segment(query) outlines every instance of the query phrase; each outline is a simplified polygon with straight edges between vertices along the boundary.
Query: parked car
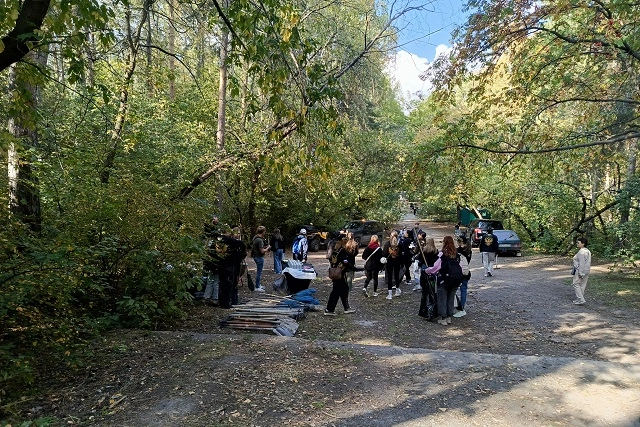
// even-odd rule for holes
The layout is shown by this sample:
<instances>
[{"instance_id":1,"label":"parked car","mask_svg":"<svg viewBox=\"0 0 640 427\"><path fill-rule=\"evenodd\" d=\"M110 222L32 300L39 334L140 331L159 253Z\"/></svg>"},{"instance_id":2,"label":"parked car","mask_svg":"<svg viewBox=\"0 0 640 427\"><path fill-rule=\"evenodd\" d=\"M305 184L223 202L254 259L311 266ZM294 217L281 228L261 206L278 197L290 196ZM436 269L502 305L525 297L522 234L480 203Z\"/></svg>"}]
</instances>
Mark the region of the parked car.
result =
<instances>
[{"instance_id":1,"label":"parked car","mask_svg":"<svg viewBox=\"0 0 640 427\"><path fill-rule=\"evenodd\" d=\"M472 247L477 247L479 244L482 237L490 227L494 230L503 230L504 228L503 224L501 220L491 219L476 219L471 222L468 228L470 232L470 236Z\"/></svg>"},{"instance_id":2,"label":"parked car","mask_svg":"<svg viewBox=\"0 0 640 427\"><path fill-rule=\"evenodd\" d=\"M382 242L384 230L381 224L373 220L355 220L345 224L344 230L353 233L354 239L358 242L360 246L369 244L372 235L378 235L380 242Z\"/></svg>"},{"instance_id":3,"label":"parked car","mask_svg":"<svg viewBox=\"0 0 640 427\"><path fill-rule=\"evenodd\" d=\"M328 243L330 240L329 232L325 230L323 226L316 226L312 224L306 224L304 225L300 225L297 229L298 231L303 228L307 231L306 237L307 235L308 247L310 252L317 252L322 248L326 248Z\"/></svg>"},{"instance_id":4,"label":"parked car","mask_svg":"<svg viewBox=\"0 0 640 427\"><path fill-rule=\"evenodd\" d=\"M493 234L498 238L499 253L510 253L516 256L522 256L522 244L520 239L518 235L512 230L494 230Z\"/></svg>"}]
</instances>

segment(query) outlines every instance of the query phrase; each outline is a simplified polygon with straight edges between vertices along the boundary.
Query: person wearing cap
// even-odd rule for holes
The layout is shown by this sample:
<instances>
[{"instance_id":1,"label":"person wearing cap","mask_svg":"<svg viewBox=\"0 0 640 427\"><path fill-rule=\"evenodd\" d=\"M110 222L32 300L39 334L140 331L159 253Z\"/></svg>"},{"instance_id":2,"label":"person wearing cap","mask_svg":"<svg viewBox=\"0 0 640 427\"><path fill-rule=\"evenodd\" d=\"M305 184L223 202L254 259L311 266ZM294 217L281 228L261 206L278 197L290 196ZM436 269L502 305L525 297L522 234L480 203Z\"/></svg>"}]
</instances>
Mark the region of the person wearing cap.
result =
<instances>
[{"instance_id":1,"label":"person wearing cap","mask_svg":"<svg viewBox=\"0 0 640 427\"><path fill-rule=\"evenodd\" d=\"M487 231L482 237L479 244L479 249L482 255L482 261L484 268L485 272L484 277L490 277L492 276L497 254L499 250L498 239L493 233L493 228L489 227Z\"/></svg>"},{"instance_id":2,"label":"person wearing cap","mask_svg":"<svg viewBox=\"0 0 640 427\"><path fill-rule=\"evenodd\" d=\"M294 241L292 249L292 256L294 260L305 262L307 261L308 249L308 242L306 237L307 231L303 227Z\"/></svg>"}]
</instances>

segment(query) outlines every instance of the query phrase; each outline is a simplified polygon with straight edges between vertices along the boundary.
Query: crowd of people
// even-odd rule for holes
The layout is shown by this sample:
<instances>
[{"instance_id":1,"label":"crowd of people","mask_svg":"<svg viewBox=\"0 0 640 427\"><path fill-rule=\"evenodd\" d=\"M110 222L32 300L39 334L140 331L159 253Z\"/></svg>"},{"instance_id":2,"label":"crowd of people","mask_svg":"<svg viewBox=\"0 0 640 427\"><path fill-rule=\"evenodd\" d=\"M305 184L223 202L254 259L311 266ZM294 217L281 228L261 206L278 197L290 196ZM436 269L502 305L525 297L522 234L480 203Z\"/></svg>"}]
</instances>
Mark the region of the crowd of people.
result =
<instances>
[{"instance_id":1,"label":"crowd of people","mask_svg":"<svg viewBox=\"0 0 640 427\"><path fill-rule=\"evenodd\" d=\"M342 230L334 241L329 242L328 260L333 273L332 288L324 313L329 316L336 315L335 309L340 301L345 314L356 312L349 302L356 272L363 271L365 276L362 291L365 298L379 296L379 275L383 273L387 291L386 300L392 300L402 295L402 286L413 286L412 291L422 291L419 315L432 318L442 325L452 325L452 318L465 316L469 281L471 277L469 266L472 256L471 242L464 234L456 233L444 237L439 249L433 237L428 237L417 222L414 227L390 231L388 240L381 245L378 235L373 235L360 256L360 245L352 233ZM239 229L220 224L215 215L205 227L204 234L207 247L207 255L203 263L206 280L204 300L227 309L238 303L238 284L246 270L247 247L240 237ZM268 239L265 226L258 226L249 247L256 268L254 285L248 287L254 292L266 292L262 280L266 255L271 252L273 259L273 271L277 274L282 274L286 247L285 238L277 227ZM585 304L584 294L590 270L591 257L585 238L579 238L578 251L573 260L573 284L576 294L575 305ZM493 277L498 251L498 239L490 228L482 237L479 246L485 277ZM291 242L291 259L305 263L307 261L309 248L304 227ZM358 268L359 257L363 262L363 266Z\"/></svg>"}]
</instances>

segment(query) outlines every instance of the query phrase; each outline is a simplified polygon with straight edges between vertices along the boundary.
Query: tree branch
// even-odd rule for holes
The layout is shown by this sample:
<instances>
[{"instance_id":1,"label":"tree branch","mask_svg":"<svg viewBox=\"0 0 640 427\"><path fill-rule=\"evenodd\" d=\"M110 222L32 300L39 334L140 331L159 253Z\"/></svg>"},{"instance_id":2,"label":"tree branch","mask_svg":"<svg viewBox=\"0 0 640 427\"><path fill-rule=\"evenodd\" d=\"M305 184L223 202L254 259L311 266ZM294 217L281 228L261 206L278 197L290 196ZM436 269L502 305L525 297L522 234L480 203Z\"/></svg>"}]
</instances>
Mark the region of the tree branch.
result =
<instances>
[{"instance_id":1,"label":"tree branch","mask_svg":"<svg viewBox=\"0 0 640 427\"><path fill-rule=\"evenodd\" d=\"M4 70L14 63L20 61L40 40L36 33L41 27L50 6L50 0L25 0L22 5L14 28L1 40L4 46L4 50L0 51L0 71Z\"/></svg>"}]
</instances>

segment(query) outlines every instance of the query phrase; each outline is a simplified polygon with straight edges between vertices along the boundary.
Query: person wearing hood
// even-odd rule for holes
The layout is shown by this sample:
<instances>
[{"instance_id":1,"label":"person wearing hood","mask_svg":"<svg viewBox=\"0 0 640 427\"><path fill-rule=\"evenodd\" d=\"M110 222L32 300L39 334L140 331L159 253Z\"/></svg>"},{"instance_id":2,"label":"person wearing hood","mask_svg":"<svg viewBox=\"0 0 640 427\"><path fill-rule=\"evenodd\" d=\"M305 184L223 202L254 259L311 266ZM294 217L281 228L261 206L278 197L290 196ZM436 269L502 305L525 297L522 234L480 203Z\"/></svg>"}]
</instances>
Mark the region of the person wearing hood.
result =
<instances>
[{"instance_id":1,"label":"person wearing hood","mask_svg":"<svg viewBox=\"0 0 640 427\"><path fill-rule=\"evenodd\" d=\"M363 251L362 258L365 262L364 268L365 272L365 282L362 291L365 297L369 297L370 295L367 288L370 282L373 281L373 296L378 297L378 279L379 271L383 270L383 265L379 262L382 257L382 251L379 242L379 237L376 235L372 235L369 244Z\"/></svg>"}]
</instances>

